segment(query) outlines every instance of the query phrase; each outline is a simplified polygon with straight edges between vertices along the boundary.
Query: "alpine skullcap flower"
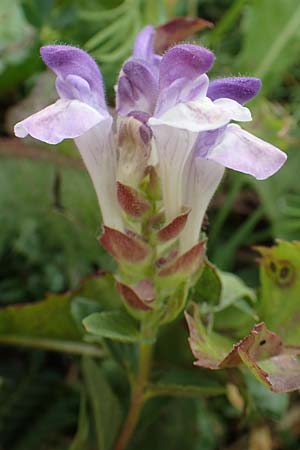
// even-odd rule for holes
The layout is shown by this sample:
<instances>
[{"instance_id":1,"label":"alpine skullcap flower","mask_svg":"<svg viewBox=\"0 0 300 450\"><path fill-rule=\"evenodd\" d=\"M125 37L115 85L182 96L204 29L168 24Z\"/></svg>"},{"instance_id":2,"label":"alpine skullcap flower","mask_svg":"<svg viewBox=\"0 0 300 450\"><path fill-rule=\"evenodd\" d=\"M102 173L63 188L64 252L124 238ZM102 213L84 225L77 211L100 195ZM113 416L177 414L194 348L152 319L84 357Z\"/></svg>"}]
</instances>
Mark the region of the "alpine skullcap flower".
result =
<instances>
[{"instance_id":1,"label":"alpine skullcap flower","mask_svg":"<svg viewBox=\"0 0 300 450\"><path fill-rule=\"evenodd\" d=\"M37 139L50 144L57 144L68 137L74 139L93 182L98 198L102 213L104 223L112 228L123 229L116 196L115 181L117 158L112 131L113 119L109 113L105 100L102 77L97 65L89 55L80 49L65 45L43 46L41 52L42 59L54 72L57 76L56 83L56 88L60 98L55 103L36 113L19 123L15 125L15 134L19 137L24 137L28 134Z\"/></svg>"},{"instance_id":2,"label":"alpine skullcap flower","mask_svg":"<svg viewBox=\"0 0 300 450\"><path fill-rule=\"evenodd\" d=\"M19 137L24 137L28 134L47 143L56 144L67 138L74 139L88 170L96 190L106 228L126 232L127 225L120 207L126 212L137 218L150 211L149 201L142 199L137 191L150 165L157 167L162 189L162 201L158 207L162 210L166 227L157 237L168 235L176 239L180 233L179 253L184 254L197 244L204 215L209 202L221 180L226 167L249 174L259 179L264 179L274 174L285 163L286 155L278 149L245 131L231 121L243 122L252 120L250 110L243 105L258 93L261 83L257 78L228 78L209 81L207 74L214 61L214 54L203 47L187 44L177 45L170 49L162 56L155 54L153 49L154 29L148 25L137 36L132 56L123 64L116 88L116 99L118 118L115 125L106 105L102 77L94 60L81 49L63 45L41 47L43 61L57 74L56 87L60 100L15 125L15 134Z\"/></svg>"}]
</instances>

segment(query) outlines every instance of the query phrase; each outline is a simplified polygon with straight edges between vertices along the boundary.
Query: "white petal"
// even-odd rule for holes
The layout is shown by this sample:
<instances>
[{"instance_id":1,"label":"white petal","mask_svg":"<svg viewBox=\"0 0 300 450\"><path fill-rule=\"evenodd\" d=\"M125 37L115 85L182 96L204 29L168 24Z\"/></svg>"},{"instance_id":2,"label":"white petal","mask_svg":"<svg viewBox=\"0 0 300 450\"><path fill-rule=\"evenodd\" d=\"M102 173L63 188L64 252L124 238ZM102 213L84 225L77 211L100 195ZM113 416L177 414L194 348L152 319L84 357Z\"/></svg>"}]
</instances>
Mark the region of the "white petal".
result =
<instances>
[{"instance_id":1,"label":"white petal","mask_svg":"<svg viewBox=\"0 0 300 450\"><path fill-rule=\"evenodd\" d=\"M215 99L214 104L222 108L227 111L230 116L231 120L240 121L242 122L247 121L251 121L252 119L251 113L249 109L248 108L243 106L235 100L227 98L220 98L216 100Z\"/></svg>"},{"instance_id":2,"label":"white petal","mask_svg":"<svg viewBox=\"0 0 300 450\"><path fill-rule=\"evenodd\" d=\"M251 115L248 109L240 105L236 102L232 100L225 101L218 104L218 100L213 103L208 97L202 97L197 100L178 104L164 113L159 117L152 117L148 122L151 126L160 125L168 125L177 128L185 129L194 132L198 132L212 130L216 129L225 125L235 118L243 118L237 120L251 120Z\"/></svg>"},{"instance_id":3,"label":"white petal","mask_svg":"<svg viewBox=\"0 0 300 450\"><path fill-rule=\"evenodd\" d=\"M166 219L169 222L180 214L183 203L183 172L184 166L192 149L197 137L197 133L192 133L188 131L177 129L167 126L162 125L153 127L153 132L159 163L159 169L162 186L163 199L165 211Z\"/></svg>"},{"instance_id":4,"label":"white petal","mask_svg":"<svg viewBox=\"0 0 300 450\"><path fill-rule=\"evenodd\" d=\"M32 115L15 125L14 132L17 137L26 137L28 134L37 139L50 144L56 144L67 138L74 138L81 135L109 116L106 111L100 112L88 105L78 100L60 100L55 103Z\"/></svg>"},{"instance_id":5,"label":"white petal","mask_svg":"<svg viewBox=\"0 0 300 450\"><path fill-rule=\"evenodd\" d=\"M113 137L111 129L112 127L112 118L110 117L74 140L76 144L93 182L99 202L104 224L112 228L122 231L123 227L119 204L117 200L116 185L116 149L114 145Z\"/></svg>"},{"instance_id":6,"label":"white petal","mask_svg":"<svg viewBox=\"0 0 300 450\"><path fill-rule=\"evenodd\" d=\"M225 170L224 167L217 163L199 157L195 157L192 153L186 165L184 173L185 190L184 195L184 205L192 209L191 210L187 222L180 236L180 253L183 254L195 245L199 241L199 237L204 216L210 201L216 190L223 176Z\"/></svg>"},{"instance_id":7,"label":"white petal","mask_svg":"<svg viewBox=\"0 0 300 450\"><path fill-rule=\"evenodd\" d=\"M231 124L226 129L223 138L220 143L208 151L207 158L217 162L229 168L251 175L260 180L265 179L269 177L279 170L287 158L286 154L277 148L270 144L241 129L238 125Z\"/></svg>"}]
</instances>

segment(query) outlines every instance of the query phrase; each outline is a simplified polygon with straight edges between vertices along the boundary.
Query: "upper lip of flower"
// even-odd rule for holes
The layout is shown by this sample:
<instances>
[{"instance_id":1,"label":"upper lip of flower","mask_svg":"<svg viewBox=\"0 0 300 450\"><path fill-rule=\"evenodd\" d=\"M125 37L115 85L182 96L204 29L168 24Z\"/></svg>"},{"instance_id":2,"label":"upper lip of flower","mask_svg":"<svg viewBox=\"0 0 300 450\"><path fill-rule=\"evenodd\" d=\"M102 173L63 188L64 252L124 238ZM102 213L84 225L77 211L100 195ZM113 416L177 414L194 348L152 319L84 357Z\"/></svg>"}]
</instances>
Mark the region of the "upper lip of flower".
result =
<instances>
[{"instance_id":1,"label":"upper lip of flower","mask_svg":"<svg viewBox=\"0 0 300 450\"><path fill-rule=\"evenodd\" d=\"M117 95L117 109L120 115L129 115L132 111L140 110L156 118L160 117L179 103L188 103L206 96L214 101L220 98L226 98L243 104L256 95L262 83L257 78L235 77L215 80L210 83L206 74L214 63L214 54L207 49L195 45L187 44L177 45L166 52L163 56L155 55L153 48L154 32L153 28L148 26L140 32L136 39L133 56L124 63L116 89Z\"/></svg>"},{"instance_id":2,"label":"upper lip of flower","mask_svg":"<svg viewBox=\"0 0 300 450\"><path fill-rule=\"evenodd\" d=\"M95 126L103 121L112 121L105 100L102 76L95 61L85 52L81 49L65 45L50 45L41 48L41 55L44 61L54 72L57 76L56 82L56 86L60 99L52 105L22 121L15 126L15 134L20 137L24 137L28 134L47 143L56 144L67 138L77 138Z\"/></svg>"},{"instance_id":3,"label":"upper lip of flower","mask_svg":"<svg viewBox=\"0 0 300 450\"><path fill-rule=\"evenodd\" d=\"M188 94L199 85L202 86L207 77L203 74L212 66L214 59L213 53L206 49L195 45L183 44L171 48L159 61L151 64L151 58L149 58L149 46L147 46L147 60L141 58L143 52L138 52L138 59L135 55L125 63L121 71L117 88L117 106L118 112L122 115L126 115L132 110L139 110L142 102L142 110L152 115L157 115L161 107L161 102L168 96L168 100L173 97L175 101L172 106L176 104L176 100L185 100ZM208 82L201 94L205 95L208 86ZM191 85L188 93L186 87L189 82Z\"/></svg>"}]
</instances>

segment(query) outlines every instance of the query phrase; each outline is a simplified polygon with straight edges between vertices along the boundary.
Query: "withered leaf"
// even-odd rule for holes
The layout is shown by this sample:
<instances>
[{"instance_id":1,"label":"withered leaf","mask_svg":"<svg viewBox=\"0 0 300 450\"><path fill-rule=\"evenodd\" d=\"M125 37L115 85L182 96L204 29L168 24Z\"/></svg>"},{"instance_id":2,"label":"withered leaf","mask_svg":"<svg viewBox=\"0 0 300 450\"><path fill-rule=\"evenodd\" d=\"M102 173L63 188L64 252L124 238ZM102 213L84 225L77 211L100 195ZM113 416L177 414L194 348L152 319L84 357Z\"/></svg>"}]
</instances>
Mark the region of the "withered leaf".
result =
<instances>
[{"instance_id":1,"label":"withered leaf","mask_svg":"<svg viewBox=\"0 0 300 450\"><path fill-rule=\"evenodd\" d=\"M193 316L186 313L186 318L188 323L190 334L189 342L193 353L197 359L195 365L215 370L235 367L244 363L256 378L268 388L275 392L287 392L300 389L300 347L296 347L284 346L279 336L267 329L265 323L260 323L254 326L248 335L237 343L232 345L230 341L212 332L207 332L201 321L197 305L193 305L194 311Z\"/></svg>"}]
</instances>

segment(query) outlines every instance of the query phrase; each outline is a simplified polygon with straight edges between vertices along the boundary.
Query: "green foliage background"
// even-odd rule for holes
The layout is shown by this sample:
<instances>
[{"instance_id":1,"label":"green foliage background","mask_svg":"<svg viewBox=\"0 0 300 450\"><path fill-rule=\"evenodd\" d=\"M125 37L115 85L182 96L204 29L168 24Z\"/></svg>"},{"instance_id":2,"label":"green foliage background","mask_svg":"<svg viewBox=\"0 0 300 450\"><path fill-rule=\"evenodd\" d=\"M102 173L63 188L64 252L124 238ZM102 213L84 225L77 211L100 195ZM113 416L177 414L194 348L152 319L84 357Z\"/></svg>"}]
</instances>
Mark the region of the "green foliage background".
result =
<instances>
[{"instance_id":1,"label":"green foliage background","mask_svg":"<svg viewBox=\"0 0 300 450\"><path fill-rule=\"evenodd\" d=\"M275 239L300 240L299 124L300 110L300 6L298 0L75 0L2 0L0 6L0 256L0 306L32 302L42 299L48 291L58 294L78 287L82 278L102 270L112 270L113 262L95 241L101 230L101 220L94 192L71 141L53 148L28 140L26 144L12 139L12 125L20 118L50 102L54 94L53 78L45 72L37 50L42 44L64 42L83 47L95 57L103 72L109 102L113 105L113 87L121 64L130 53L135 34L146 24L158 25L178 15L197 15L215 23L214 29L195 36L194 40L212 49L218 57L211 76L216 77L236 74L259 76L263 82L262 93L251 104L254 120L249 130L286 151L289 158L284 168L270 180L258 182L247 176L229 171L209 209L209 257L222 271L232 271L254 288L258 287L258 272L252 245L271 245ZM3 345L0 350L0 450L69 450L109 449L114 436L107 434L107 428L117 430L123 414L118 398L126 398L126 384L114 362L104 362L101 366L87 356L81 362L79 357ZM142 424L135 437L132 448L177 450L183 448L194 450L245 449L254 430L271 433L274 448L292 450L300 449L300 422L287 419L300 409L299 398L270 394L254 380L245 378L248 389L248 417L244 418L231 395L211 397L224 383L224 373L216 375L214 386L207 390L211 375L203 371L200 388L211 395L200 398L194 393L191 398L157 397L145 408ZM76 294L70 329L72 341L77 342L82 333L79 320L89 313L105 310L105 305L94 304L87 290ZM190 368L192 357L178 341L178 355L174 355L162 342L158 349L158 358L171 364ZM124 362L117 343L108 350L118 356L121 367ZM165 332L170 335L170 342L176 342L176 324ZM191 375L176 372L173 376L179 384ZM96 352L93 342L88 342L83 352ZM134 367L135 358L129 346L128 354ZM101 296L109 287L100 285Z\"/></svg>"}]
</instances>

